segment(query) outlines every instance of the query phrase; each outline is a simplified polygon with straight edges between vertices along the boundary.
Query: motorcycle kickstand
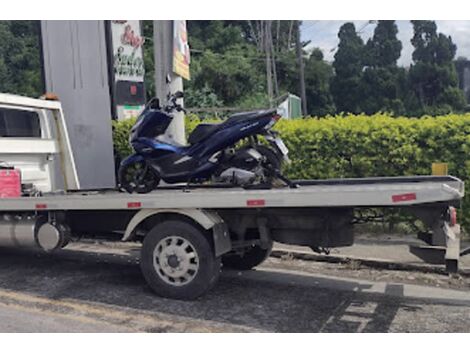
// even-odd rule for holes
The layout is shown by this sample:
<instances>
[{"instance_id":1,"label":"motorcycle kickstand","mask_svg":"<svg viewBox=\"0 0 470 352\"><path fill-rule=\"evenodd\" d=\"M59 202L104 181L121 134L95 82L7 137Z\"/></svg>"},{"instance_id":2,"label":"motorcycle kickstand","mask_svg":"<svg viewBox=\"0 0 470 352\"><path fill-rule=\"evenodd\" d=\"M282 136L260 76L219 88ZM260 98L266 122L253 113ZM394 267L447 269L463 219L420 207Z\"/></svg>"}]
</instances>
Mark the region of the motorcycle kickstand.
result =
<instances>
[{"instance_id":1,"label":"motorcycle kickstand","mask_svg":"<svg viewBox=\"0 0 470 352\"><path fill-rule=\"evenodd\" d=\"M191 191L190 189L191 179L189 180L188 181L182 190L183 193L190 193Z\"/></svg>"},{"instance_id":2,"label":"motorcycle kickstand","mask_svg":"<svg viewBox=\"0 0 470 352\"><path fill-rule=\"evenodd\" d=\"M286 177L281 174L280 171L276 170L275 173L276 177L277 177L284 182L291 188L299 188L300 186L300 185L292 181Z\"/></svg>"}]
</instances>

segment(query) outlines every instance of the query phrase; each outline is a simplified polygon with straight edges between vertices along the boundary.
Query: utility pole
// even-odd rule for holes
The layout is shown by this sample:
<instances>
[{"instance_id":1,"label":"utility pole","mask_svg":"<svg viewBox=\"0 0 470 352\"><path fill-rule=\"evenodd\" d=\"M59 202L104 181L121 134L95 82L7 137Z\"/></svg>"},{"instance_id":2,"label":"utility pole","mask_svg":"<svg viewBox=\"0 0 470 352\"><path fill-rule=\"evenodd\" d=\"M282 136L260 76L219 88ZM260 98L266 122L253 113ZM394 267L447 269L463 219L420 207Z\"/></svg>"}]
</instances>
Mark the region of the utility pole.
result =
<instances>
[{"instance_id":1,"label":"utility pole","mask_svg":"<svg viewBox=\"0 0 470 352\"><path fill-rule=\"evenodd\" d=\"M296 20L296 51L298 62L299 68L300 90L301 99L302 105L302 113L304 116L307 115L307 107L306 92L305 83L304 66L300 36L300 21Z\"/></svg>"},{"instance_id":2,"label":"utility pole","mask_svg":"<svg viewBox=\"0 0 470 352\"><path fill-rule=\"evenodd\" d=\"M272 28L272 24L269 28L269 39L270 47L272 62L272 73L274 85L274 86L273 90L275 98L279 96L279 88L277 76L276 57L276 51L273 42ZM277 33L276 46L277 46L279 39L279 21L277 21L278 26L277 27Z\"/></svg>"},{"instance_id":3,"label":"utility pole","mask_svg":"<svg viewBox=\"0 0 470 352\"><path fill-rule=\"evenodd\" d=\"M155 69L155 83L156 95L161 104L166 103L168 93L173 93L177 91L183 91L183 79L173 72L173 21L153 20L154 32L154 47ZM179 143L186 144L184 112L173 112L174 117L166 133L168 137ZM171 78L171 83L167 85L166 80L167 75Z\"/></svg>"},{"instance_id":4,"label":"utility pole","mask_svg":"<svg viewBox=\"0 0 470 352\"><path fill-rule=\"evenodd\" d=\"M266 71L267 83L267 87L269 102L270 107L272 107L273 101L273 91L272 72L271 49L270 45L272 39L271 32L270 27L271 29L271 21L267 20L269 21L265 21L264 39L264 46L266 58Z\"/></svg>"}]
</instances>

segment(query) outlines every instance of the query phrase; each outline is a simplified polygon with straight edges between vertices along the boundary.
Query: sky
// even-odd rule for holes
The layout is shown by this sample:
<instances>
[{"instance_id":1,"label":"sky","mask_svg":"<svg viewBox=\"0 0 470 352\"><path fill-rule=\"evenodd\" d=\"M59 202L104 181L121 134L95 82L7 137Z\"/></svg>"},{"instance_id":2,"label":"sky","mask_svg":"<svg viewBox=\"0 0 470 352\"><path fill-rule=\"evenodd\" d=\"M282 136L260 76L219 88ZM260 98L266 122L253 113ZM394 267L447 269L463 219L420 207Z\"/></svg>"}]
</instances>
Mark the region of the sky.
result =
<instances>
[{"instance_id":1,"label":"sky","mask_svg":"<svg viewBox=\"0 0 470 352\"><path fill-rule=\"evenodd\" d=\"M303 21L301 31L302 41L311 40L310 48L317 47L322 49L324 56L327 61L333 61L338 39L337 35L339 28L343 23L349 21L339 21L319 20L317 21ZM438 31L451 36L453 41L457 46L457 53L455 57L464 56L470 59L470 21L451 21L437 20L436 22ZM401 56L398 62L400 66L410 66L413 48L410 42L413 34L412 24L408 21L401 20L396 22L398 27L398 37L401 41L403 46ZM365 20L353 20L357 31L362 30L360 34L364 41L370 38L373 34L375 24L370 24Z\"/></svg>"}]
</instances>

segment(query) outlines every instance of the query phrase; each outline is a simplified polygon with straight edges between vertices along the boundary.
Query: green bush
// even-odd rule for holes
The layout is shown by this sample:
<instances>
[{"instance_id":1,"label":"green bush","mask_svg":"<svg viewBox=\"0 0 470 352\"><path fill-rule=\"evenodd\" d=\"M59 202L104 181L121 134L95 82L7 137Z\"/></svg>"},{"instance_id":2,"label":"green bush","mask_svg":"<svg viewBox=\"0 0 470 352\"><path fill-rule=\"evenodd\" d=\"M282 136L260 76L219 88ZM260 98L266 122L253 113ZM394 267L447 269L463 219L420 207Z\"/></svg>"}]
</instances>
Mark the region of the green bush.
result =
<instances>
[{"instance_id":1,"label":"green bush","mask_svg":"<svg viewBox=\"0 0 470 352\"><path fill-rule=\"evenodd\" d=\"M449 174L470 181L470 114L415 118L392 117L384 114L377 114L372 116L358 115L334 116L323 118L309 118L290 121L280 121L276 126L290 151L291 164L286 167L285 173L293 179L383 176L430 175L432 162L448 162ZM126 138L133 121L115 122L114 137L116 149L124 156L131 152ZM470 233L470 195L466 194L463 204L463 209L460 213L460 221ZM188 133L201 121L194 115L187 118L187 127Z\"/></svg>"},{"instance_id":2,"label":"green bush","mask_svg":"<svg viewBox=\"0 0 470 352\"><path fill-rule=\"evenodd\" d=\"M285 171L290 178L325 178L383 176L430 175L432 162L448 162L449 173L465 181L470 179L470 115L450 115L438 117L408 118L395 118L385 115L378 114L373 116L355 115L339 116L320 119L313 118L291 121L281 121L277 127L290 151L292 162ZM466 233L470 233L470 196L467 192L463 202L459 220L464 226Z\"/></svg>"}]
</instances>

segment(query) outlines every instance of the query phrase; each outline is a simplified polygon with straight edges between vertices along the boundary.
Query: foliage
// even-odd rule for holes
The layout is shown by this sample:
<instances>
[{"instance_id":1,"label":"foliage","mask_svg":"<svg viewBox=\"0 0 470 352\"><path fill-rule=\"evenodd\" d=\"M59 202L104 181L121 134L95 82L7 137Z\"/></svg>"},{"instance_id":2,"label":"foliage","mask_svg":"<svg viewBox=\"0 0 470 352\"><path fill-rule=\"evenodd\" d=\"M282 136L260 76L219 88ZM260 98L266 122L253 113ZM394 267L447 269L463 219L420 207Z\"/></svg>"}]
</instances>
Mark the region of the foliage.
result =
<instances>
[{"instance_id":1,"label":"foliage","mask_svg":"<svg viewBox=\"0 0 470 352\"><path fill-rule=\"evenodd\" d=\"M15 21L0 21L0 38L2 38L2 42L0 46L0 92L16 94L34 97L40 96L43 92L41 73L40 58L39 21Z\"/></svg>"},{"instance_id":2,"label":"foliage","mask_svg":"<svg viewBox=\"0 0 470 352\"><path fill-rule=\"evenodd\" d=\"M333 98L330 93L330 82L333 76L333 70L332 66L323 60L323 54L320 49L316 48L312 52L305 64L306 90L308 112L310 115L321 116L335 113L335 106L333 100Z\"/></svg>"},{"instance_id":3,"label":"foliage","mask_svg":"<svg viewBox=\"0 0 470 352\"><path fill-rule=\"evenodd\" d=\"M208 88L217 95L218 100L225 106L249 109L266 107L270 105L266 85L266 79L265 34L263 21L189 21L188 26L190 45L192 52L191 74L193 78L187 85L190 93L196 96L198 91ZM295 40L296 30L295 21L272 21L273 61L278 92L280 96L288 92L300 95L299 88L299 72L295 49ZM331 66L324 61L320 50L316 49L311 55L305 54L306 86L308 103L311 107L309 113L316 114L325 114L335 111L329 91L329 84L332 74ZM191 94L191 107L201 107ZM303 47L309 43L302 43Z\"/></svg>"},{"instance_id":4,"label":"foliage","mask_svg":"<svg viewBox=\"0 0 470 352\"><path fill-rule=\"evenodd\" d=\"M447 162L449 167L449 173L466 181L470 180L470 115L450 115L437 117L407 118L401 117L395 118L381 113L372 116L360 115L335 116L322 119L312 118L303 120L281 121L278 128L289 149L292 162L286 171L290 178L323 178L414 175L430 175L432 162ZM464 200L460 220L468 233L470 229L470 194L467 193Z\"/></svg>"},{"instance_id":5,"label":"foliage","mask_svg":"<svg viewBox=\"0 0 470 352\"><path fill-rule=\"evenodd\" d=\"M458 89L458 83L456 70L453 62L456 52L456 45L452 42L452 38L441 33L437 33L437 27L434 21L411 21L414 29L414 35L411 41L415 49L412 56L414 63L410 68L409 74L410 88L413 95L409 103L409 110L418 113L438 114L443 112L462 111L466 104L464 93Z\"/></svg>"},{"instance_id":6,"label":"foliage","mask_svg":"<svg viewBox=\"0 0 470 352\"><path fill-rule=\"evenodd\" d=\"M155 83L155 77L154 54L153 31L153 21L147 20L142 21L142 31L145 41L143 47L143 53L145 74L144 79L147 101L156 96Z\"/></svg>"},{"instance_id":7,"label":"foliage","mask_svg":"<svg viewBox=\"0 0 470 352\"><path fill-rule=\"evenodd\" d=\"M290 151L291 163L284 172L292 179L310 178L317 179L347 177L425 175L431 174L431 163L436 162L447 162L450 174L458 177L465 181L470 181L470 114L415 118L394 117L384 114L376 114L371 116L363 115L347 115L329 116L325 118L310 118L288 121L280 121L276 126ZM124 156L131 152L127 140L128 133L133 123L131 120L115 122L114 135L116 150ZM470 196L468 192L464 200L460 220L468 233L470 229ZM186 119L186 129L188 134L200 121L197 116L192 115Z\"/></svg>"},{"instance_id":8,"label":"foliage","mask_svg":"<svg viewBox=\"0 0 470 352\"><path fill-rule=\"evenodd\" d=\"M255 45L248 42L243 36L243 29L239 26L237 21L188 21L189 43L192 51L191 64L191 81L185 83L193 94L190 98L194 104L186 104L191 107L201 107L195 98L197 91L209 88L217 97L217 101L226 106L236 106L239 101L250 94L264 90L264 80L262 68L258 59L261 59Z\"/></svg>"},{"instance_id":9,"label":"foliage","mask_svg":"<svg viewBox=\"0 0 470 352\"><path fill-rule=\"evenodd\" d=\"M132 153L132 148L129 144L129 137L132 126L136 123L136 118L129 118L131 119L119 120L112 120L112 124L113 138L114 148L115 152L119 155L119 159L126 157Z\"/></svg>"},{"instance_id":10,"label":"foliage","mask_svg":"<svg viewBox=\"0 0 470 352\"><path fill-rule=\"evenodd\" d=\"M341 26L338 34L339 42L333 65L335 71L335 75L332 81L331 90L334 100L338 112L342 112L361 113L361 108L360 104L361 100L361 85L364 57L364 45L363 41L356 31L355 27L353 23L347 22Z\"/></svg>"},{"instance_id":11,"label":"foliage","mask_svg":"<svg viewBox=\"0 0 470 352\"><path fill-rule=\"evenodd\" d=\"M374 31L373 37L369 39L366 45L364 58L366 67L364 71L362 84L363 86L363 96L362 109L365 113L370 114L380 111L392 112L398 115L405 112L404 106L401 97L405 80L405 69L397 67L397 61L400 56L402 44L397 38L398 29L394 21L384 20L379 21Z\"/></svg>"},{"instance_id":12,"label":"foliage","mask_svg":"<svg viewBox=\"0 0 470 352\"><path fill-rule=\"evenodd\" d=\"M197 89L192 86L188 87L185 91L185 99L184 101L186 106L202 108L221 107L223 104L214 92L212 88L211 89L207 83L203 88Z\"/></svg>"},{"instance_id":13,"label":"foliage","mask_svg":"<svg viewBox=\"0 0 470 352\"><path fill-rule=\"evenodd\" d=\"M394 21L388 20L378 21L376 28L375 26L373 37L369 39L365 47L366 51L365 60L366 65L370 67L382 67L395 66L401 54L402 44L397 37L398 29Z\"/></svg>"},{"instance_id":14,"label":"foliage","mask_svg":"<svg viewBox=\"0 0 470 352\"><path fill-rule=\"evenodd\" d=\"M205 51L195 59L191 68L192 80L189 86L195 89L200 89L209 86L215 94L217 94L218 100L223 101L226 106L234 106L240 98L255 92L261 91L264 83L263 76L260 75L260 71L256 66L252 64L252 59L248 56L256 56L257 54L255 47L237 45L228 49L222 54L208 50Z\"/></svg>"}]
</instances>

